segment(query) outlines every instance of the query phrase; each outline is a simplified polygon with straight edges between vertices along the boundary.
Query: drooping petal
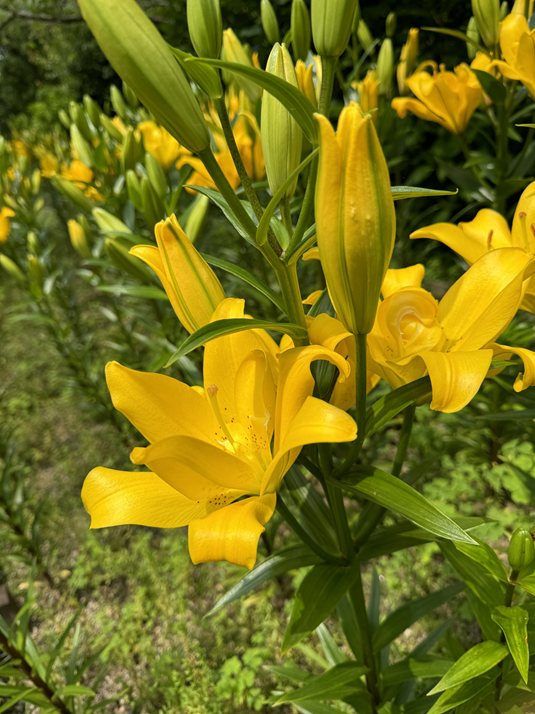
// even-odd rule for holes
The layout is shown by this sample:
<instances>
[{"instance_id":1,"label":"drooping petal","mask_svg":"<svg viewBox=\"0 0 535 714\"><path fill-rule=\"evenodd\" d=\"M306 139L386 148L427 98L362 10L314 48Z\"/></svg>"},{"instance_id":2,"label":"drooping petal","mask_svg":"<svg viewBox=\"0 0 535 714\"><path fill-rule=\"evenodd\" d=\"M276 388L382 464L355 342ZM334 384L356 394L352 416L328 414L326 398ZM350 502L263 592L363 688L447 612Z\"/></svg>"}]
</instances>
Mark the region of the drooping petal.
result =
<instances>
[{"instance_id":1,"label":"drooping petal","mask_svg":"<svg viewBox=\"0 0 535 714\"><path fill-rule=\"evenodd\" d=\"M338 443L352 441L357 437L357 425L351 417L340 409L319 399L309 396L286 430L280 447L273 461L263 477L261 494L277 491L284 476L299 454L303 445L319 443Z\"/></svg>"},{"instance_id":2,"label":"drooping petal","mask_svg":"<svg viewBox=\"0 0 535 714\"><path fill-rule=\"evenodd\" d=\"M174 489L152 472L127 472L101 467L97 467L91 471L85 480L82 490L82 498L85 508L91 516L91 528L101 528L128 524L162 528L174 528L187 525L190 521L203 517L217 507L205 501L192 501Z\"/></svg>"},{"instance_id":3,"label":"drooping petal","mask_svg":"<svg viewBox=\"0 0 535 714\"><path fill-rule=\"evenodd\" d=\"M535 384L535 352L524 348L516 348L494 343L488 346L493 349L495 359L507 360L513 355L520 357L524 365L524 373L519 373L516 378L514 388L516 392L520 392Z\"/></svg>"},{"instance_id":4,"label":"drooping petal","mask_svg":"<svg viewBox=\"0 0 535 714\"><path fill-rule=\"evenodd\" d=\"M322 346L312 345L304 347L290 349L280 355L280 367L277 397L275 423L274 456L278 451L281 443L291 423L305 402L308 397L312 395L314 388L314 379L310 370L311 363L317 360L325 360L336 366L340 372L339 380L343 381L349 376L350 368L348 362L335 352Z\"/></svg>"},{"instance_id":5,"label":"drooping petal","mask_svg":"<svg viewBox=\"0 0 535 714\"><path fill-rule=\"evenodd\" d=\"M451 131L452 129L449 123L429 110L423 103L416 99L412 98L396 98L392 100L391 106L398 114L401 119L404 119L409 111L419 118L433 122L438 123Z\"/></svg>"},{"instance_id":6,"label":"drooping petal","mask_svg":"<svg viewBox=\"0 0 535 714\"><path fill-rule=\"evenodd\" d=\"M309 337L311 344L321 345L340 354L345 357L348 353L348 346L344 341L354 339L351 333L346 330L340 321L324 313L322 313L312 320L308 327Z\"/></svg>"},{"instance_id":7,"label":"drooping petal","mask_svg":"<svg viewBox=\"0 0 535 714\"><path fill-rule=\"evenodd\" d=\"M518 248L503 248L489 252L480 258L448 291L440 303L438 319L444 330L447 339L446 348L468 352L478 349L497 338L513 318L523 298L523 281L530 277L535 268L533 256Z\"/></svg>"},{"instance_id":8,"label":"drooping petal","mask_svg":"<svg viewBox=\"0 0 535 714\"><path fill-rule=\"evenodd\" d=\"M133 463L145 465L175 489L193 500L208 498L224 489L238 490L244 493L258 493L261 478L252 466L219 446L187 436L172 436L145 448L135 448L130 456Z\"/></svg>"},{"instance_id":9,"label":"drooping petal","mask_svg":"<svg viewBox=\"0 0 535 714\"><path fill-rule=\"evenodd\" d=\"M252 569L256 561L258 538L265 530L264 525L271 517L276 507L276 494L267 494L261 497L252 497L232 504L203 518L190 523L188 540L190 556L194 564L213 561L226 561Z\"/></svg>"},{"instance_id":10,"label":"drooping petal","mask_svg":"<svg viewBox=\"0 0 535 714\"><path fill-rule=\"evenodd\" d=\"M535 182L533 182L523 191L514 213L512 232L512 246L523 248L531 253L535 253Z\"/></svg>"},{"instance_id":11,"label":"drooping petal","mask_svg":"<svg viewBox=\"0 0 535 714\"><path fill-rule=\"evenodd\" d=\"M106 365L106 380L115 408L123 414L149 442L153 443L174 435L188 435L211 442L217 433L222 437L221 431L208 402L194 389L169 376L153 373L145 373L125 367L116 362L111 362Z\"/></svg>"},{"instance_id":12,"label":"drooping petal","mask_svg":"<svg viewBox=\"0 0 535 714\"><path fill-rule=\"evenodd\" d=\"M493 355L492 350L487 349L473 352L454 352L450 353L436 352L422 352L419 356L424 362L427 368L431 382L433 398L431 404L431 409L448 413L459 411L471 401L479 389L489 370Z\"/></svg>"},{"instance_id":13,"label":"drooping petal","mask_svg":"<svg viewBox=\"0 0 535 714\"><path fill-rule=\"evenodd\" d=\"M381 292L385 299L398 290L408 287L415 287L420 288L426 270L422 264L415 264L415 265L400 269L391 269L387 270L382 286ZM414 237L413 233L410 238Z\"/></svg>"}]
</instances>

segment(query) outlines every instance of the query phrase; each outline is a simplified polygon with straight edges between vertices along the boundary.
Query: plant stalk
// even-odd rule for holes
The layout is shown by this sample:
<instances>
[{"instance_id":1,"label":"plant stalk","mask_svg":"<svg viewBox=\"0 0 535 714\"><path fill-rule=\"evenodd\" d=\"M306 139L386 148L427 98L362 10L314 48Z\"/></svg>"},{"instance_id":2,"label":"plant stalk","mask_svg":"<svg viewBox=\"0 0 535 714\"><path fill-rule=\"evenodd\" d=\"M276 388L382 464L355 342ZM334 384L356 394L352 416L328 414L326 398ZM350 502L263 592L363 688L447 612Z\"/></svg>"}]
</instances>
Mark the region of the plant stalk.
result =
<instances>
[{"instance_id":1,"label":"plant stalk","mask_svg":"<svg viewBox=\"0 0 535 714\"><path fill-rule=\"evenodd\" d=\"M322 80L318 110L323 115L328 117L331 103L334 82L336 59L337 58L321 56Z\"/></svg>"},{"instance_id":2,"label":"plant stalk","mask_svg":"<svg viewBox=\"0 0 535 714\"><path fill-rule=\"evenodd\" d=\"M373 714L376 714L377 706L380 702L380 695L378 685L376 658L373 651L372 636L364 595L361 572L359 571L358 578L350 589L349 594L355 613L359 629L362 648L364 659L364 663L369 669L366 678L367 687L372 699L372 708Z\"/></svg>"}]
</instances>

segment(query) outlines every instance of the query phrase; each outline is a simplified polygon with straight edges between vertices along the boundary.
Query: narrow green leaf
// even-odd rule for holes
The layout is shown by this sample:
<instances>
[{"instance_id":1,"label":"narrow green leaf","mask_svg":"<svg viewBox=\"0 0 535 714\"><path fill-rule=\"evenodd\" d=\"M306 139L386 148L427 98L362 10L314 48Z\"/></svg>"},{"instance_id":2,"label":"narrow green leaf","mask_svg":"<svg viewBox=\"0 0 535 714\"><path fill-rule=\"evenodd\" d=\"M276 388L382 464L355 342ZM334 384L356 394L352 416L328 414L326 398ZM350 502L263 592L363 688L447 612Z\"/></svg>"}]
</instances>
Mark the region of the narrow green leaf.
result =
<instances>
[{"instance_id":1,"label":"narrow green leaf","mask_svg":"<svg viewBox=\"0 0 535 714\"><path fill-rule=\"evenodd\" d=\"M319 152L319 147L309 154L289 176L272 198L266 208L257 228L256 238L259 245L263 245L267 241L269 225L272 217L277 207L286 194L287 190L298 176L311 161L316 157Z\"/></svg>"},{"instance_id":2,"label":"narrow green leaf","mask_svg":"<svg viewBox=\"0 0 535 714\"><path fill-rule=\"evenodd\" d=\"M367 667L361 666L354 662L344 662L333 667L323 674L312 678L306 681L301 688L284 694L274 702L275 706L285 703L309 700L331 700L342 699L362 689L360 678L368 671Z\"/></svg>"},{"instance_id":3,"label":"narrow green leaf","mask_svg":"<svg viewBox=\"0 0 535 714\"><path fill-rule=\"evenodd\" d=\"M1 714L12 709L16 703L27 698L28 696L33 694L35 690L32 688L22 688L19 692L1 706L0 707L0 714Z\"/></svg>"},{"instance_id":4,"label":"narrow green leaf","mask_svg":"<svg viewBox=\"0 0 535 714\"><path fill-rule=\"evenodd\" d=\"M195 185L191 185L190 188L208 197L224 214L227 219L234 227L240 236L244 238L249 244L254 245L254 243L239 221L227 202L220 193L216 190L208 187L204 187ZM250 203L241 200L241 202L244 208L250 215Z\"/></svg>"},{"instance_id":5,"label":"narrow green leaf","mask_svg":"<svg viewBox=\"0 0 535 714\"><path fill-rule=\"evenodd\" d=\"M447 602L456 595L464 590L464 583L456 583L405 604L389 615L386 619L382 621L373 636L373 644L374 652L378 653L384 647L394 640L408 628L428 613Z\"/></svg>"},{"instance_id":6,"label":"narrow green leaf","mask_svg":"<svg viewBox=\"0 0 535 714\"><path fill-rule=\"evenodd\" d=\"M311 701L303 701L294 705L297 710L303 714L347 714L339 709L322 703Z\"/></svg>"},{"instance_id":7,"label":"narrow green leaf","mask_svg":"<svg viewBox=\"0 0 535 714\"><path fill-rule=\"evenodd\" d=\"M89 696L93 697L96 693L91 689L82 685L76 684L70 684L58 690L57 694L61 697L78 696Z\"/></svg>"},{"instance_id":8,"label":"narrow green leaf","mask_svg":"<svg viewBox=\"0 0 535 714\"><path fill-rule=\"evenodd\" d=\"M216 604L206 616L212 615L230 603L262 585L266 581L277 577L295 569L321 563L321 558L315 554L306 545L299 544L289 546L270 556L252 570L244 575Z\"/></svg>"},{"instance_id":9,"label":"narrow green leaf","mask_svg":"<svg viewBox=\"0 0 535 714\"><path fill-rule=\"evenodd\" d=\"M447 541L441 541L440 547L445 556L455 569L459 576L481 601L492 608L496 607L504 602L504 590L500 583L481 565L462 553L451 543Z\"/></svg>"},{"instance_id":10,"label":"narrow green leaf","mask_svg":"<svg viewBox=\"0 0 535 714\"><path fill-rule=\"evenodd\" d=\"M473 560L479 563L484 567L498 579L505 583L509 583L507 572L505 567L492 548L482 540L474 537L477 545L472 545L464 543L456 543L455 546L458 550L466 555Z\"/></svg>"},{"instance_id":11,"label":"narrow green leaf","mask_svg":"<svg viewBox=\"0 0 535 714\"><path fill-rule=\"evenodd\" d=\"M315 565L305 577L296 594L289 623L283 638L282 649L282 655L313 631L326 619L342 597L358 577L360 570L360 563L357 562L353 567L346 567L327 564Z\"/></svg>"},{"instance_id":12,"label":"narrow green leaf","mask_svg":"<svg viewBox=\"0 0 535 714\"><path fill-rule=\"evenodd\" d=\"M458 188L454 191L449 191L428 189L410 186L392 186L391 189L392 193L392 197L394 201L413 198L424 197L432 197L458 195Z\"/></svg>"},{"instance_id":13,"label":"narrow green leaf","mask_svg":"<svg viewBox=\"0 0 535 714\"><path fill-rule=\"evenodd\" d=\"M201 255L208 264L221 269L231 274L249 284L269 299L282 313L286 314L286 309L282 297L276 293L270 288L248 271L233 263L213 256L201 253Z\"/></svg>"},{"instance_id":14,"label":"narrow green leaf","mask_svg":"<svg viewBox=\"0 0 535 714\"><path fill-rule=\"evenodd\" d=\"M150 286L113 285L102 285L97 288L102 292L116 294L120 295L124 294L147 299L169 300L167 294L159 288Z\"/></svg>"},{"instance_id":15,"label":"narrow green leaf","mask_svg":"<svg viewBox=\"0 0 535 714\"><path fill-rule=\"evenodd\" d=\"M253 319L243 318L228 318L230 319L217 320L202 327L188 337L170 358L164 367L169 367L178 359L186 355L207 342L219 337L253 329L262 329L275 331L290 335L293 338L302 338L307 336L307 331L304 327L291 323L279 323Z\"/></svg>"},{"instance_id":16,"label":"narrow green leaf","mask_svg":"<svg viewBox=\"0 0 535 714\"><path fill-rule=\"evenodd\" d=\"M515 583L517 585L533 595L535 595L535 575L532 574L525 577Z\"/></svg>"},{"instance_id":17,"label":"narrow green leaf","mask_svg":"<svg viewBox=\"0 0 535 714\"><path fill-rule=\"evenodd\" d=\"M388 667L381 673L381 680L385 686L391 686L400 684L412 678L434 678L443 677L453 664L453 661L435 659L421 660L409 658Z\"/></svg>"},{"instance_id":18,"label":"narrow green leaf","mask_svg":"<svg viewBox=\"0 0 535 714\"><path fill-rule=\"evenodd\" d=\"M442 693L428 712L428 714L443 714L477 697L481 697L491 691L494 686L494 682L499 675L500 670L496 669L487 676L476 679L454 688L452 688Z\"/></svg>"},{"instance_id":19,"label":"narrow green leaf","mask_svg":"<svg viewBox=\"0 0 535 714\"><path fill-rule=\"evenodd\" d=\"M482 45L478 43L461 31L444 28L422 27L421 26L421 30L429 31L447 35L455 37L477 48L481 52L485 54L490 57L489 51Z\"/></svg>"},{"instance_id":20,"label":"narrow green leaf","mask_svg":"<svg viewBox=\"0 0 535 714\"><path fill-rule=\"evenodd\" d=\"M286 678L291 681L300 682L304 682L310 679L313 675L309 672L301 669L294 663L283 665L266 665L264 668L273 673Z\"/></svg>"},{"instance_id":21,"label":"narrow green leaf","mask_svg":"<svg viewBox=\"0 0 535 714\"><path fill-rule=\"evenodd\" d=\"M504 633L509 650L524 682L528 684L529 664L529 651L527 629L527 624L529 620L529 616L528 612L520 607L509 607L499 606L492 611L492 619L497 623Z\"/></svg>"},{"instance_id":22,"label":"narrow green leaf","mask_svg":"<svg viewBox=\"0 0 535 714\"><path fill-rule=\"evenodd\" d=\"M322 645L323 651L326 658L331 666L337 665L347 661L346 655L341 651L324 623L323 623L318 626L316 632Z\"/></svg>"},{"instance_id":23,"label":"narrow green leaf","mask_svg":"<svg viewBox=\"0 0 535 714\"><path fill-rule=\"evenodd\" d=\"M378 400L368 409L366 419L366 433L368 437L375 433L401 411L423 397L431 393L431 385L429 377L424 377L394 390Z\"/></svg>"},{"instance_id":24,"label":"narrow green leaf","mask_svg":"<svg viewBox=\"0 0 535 714\"><path fill-rule=\"evenodd\" d=\"M330 479L331 483L353 493L363 494L371 501L403 515L417 525L438 536L450 540L474 544L474 540L450 518L420 493L393 475L371 466L359 466L340 480Z\"/></svg>"},{"instance_id":25,"label":"narrow green leaf","mask_svg":"<svg viewBox=\"0 0 535 714\"><path fill-rule=\"evenodd\" d=\"M509 653L507 646L501 643L490 641L486 641L476 645L469 650L457 660L444 677L440 681L428 694L434 694L459 686L484 674L493 668L506 657Z\"/></svg>"},{"instance_id":26,"label":"narrow green leaf","mask_svg":"<svg viewBox=\"0 0 535 714\"><path fill-rule=\"evenodd\" d=\"M485 71L472 68L472 70L476 75L478 80L486 95L496 104L501 104L505 101L506 95L506 89L503 83L489 73Z\"/></svg>"},{"instance_id":27,"label":"narrow green leaf","mask_svg":"<svg viewBox=\"0 0 535 714\"><path fill-rule=\"evenodd\" d=\"M204 63L242 75L264 89L281 102L299 125L308 139L313 144L317 143L317 131L313 116L317 110L310 100L296 87L274 75L259 69L236 63L212 59L200 58L196 60L188 60Z\"/></svg>"},{"instance_id":28,"label":"narrow green leaf","mask_svg":"<svg viewBox=\"0 0 535 714\"><path fill-rule=\"evenodd\" d=\"M300 243L288 251L285 256L285 262L289 265L295 264L303 254L311 248L317 243L316 224L313 224L306 232Z\"/></svg>"}]
</instances>

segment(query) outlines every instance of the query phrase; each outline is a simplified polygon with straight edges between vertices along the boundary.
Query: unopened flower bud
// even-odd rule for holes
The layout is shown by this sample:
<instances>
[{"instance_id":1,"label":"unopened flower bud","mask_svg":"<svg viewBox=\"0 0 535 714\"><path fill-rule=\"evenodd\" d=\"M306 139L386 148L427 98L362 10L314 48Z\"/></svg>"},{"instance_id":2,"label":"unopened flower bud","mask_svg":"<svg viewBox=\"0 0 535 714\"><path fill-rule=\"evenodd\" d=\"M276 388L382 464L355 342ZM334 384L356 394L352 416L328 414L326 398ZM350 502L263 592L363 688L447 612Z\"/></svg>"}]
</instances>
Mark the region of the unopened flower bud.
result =
<instances>
[{"instance_id":1,"label":"unopened flower bud","mask_svg":"<svg viewBox=\"0 0 535 714\"><path fill-rule=\"evenodd\" d=\"M505 18L509 13L509 5L507 1L508 0L504 0L501 5L500 8L500 21L503 21Z\"/></svg>"},{"instance_id":2,"label":"unopened flower bud","mask_svg":"<svg viewBox=\"0 0 535 714\"><path fill-rule=\"evenodd\" d=\"M38 194L40 189L41 181L41 172L39 169L35 169L32 173L31 180L31 185L32 193L34 196Z\"/></svg>"},{"instance_id":3,"label":"unopened flower bud","mask_svg":"<svg viewBox=\"0 0 535 714\"><path fill-rule=\"evenodd\" d=\"M34 231L29 231L27 235L27 241L28 251L33 254L38 255L39 251L39 243L37 235Z\"/></svg>"},{"instance_id":4,"label":"unopened flower bud","mask_svg":"<svg viewBox=\"0 0 535 714\"><path fill-rule=\"evenodd\" d=\"M74 102L71 102L70 109L71 118L74 124L76 125L84 139L88 142L92 142L93 137L90 129L84 112L82 107L78 104Z\"/></svg>"},{"instance_id":5,"label":"unopened flower bud","mask_svg":"<svg viewBox=\"0 0 535 714\"><path fill-rule=\"evenodd\" d=\"M531 564L535 557L535 547L531 533L527 530L519 527L514 532L511 539L508 551L508 556L509 564L513 571L518 571Z\"/></svg>"},{"instance_id":6,"label":"unopened flower bud","mask_svg":"<svg viewBox=\"0 0 535 714\"><path fill-rule=\"evenodd\" d=\"M475 19L473 15L469 20L466 33L467 37L478 43L480 42L479 31L478 33L477 24ZM467 43L467 51L469 59L472 60L474 59L477 53L477 48L473 45L471 43Z\"/></svg>"},{"instance_id":7,"label":"unopened flower bud","mask_svg":"<svg viewBox=\"0 0 535 714\"><path fill-rule=\"evenodd\" d=\"M81 162L89 168L92 168L94 164L94 156L92 147L84 138L77 125L73 123L70 128L70 134L71 142Z\"/></svg>"},{"instance_id":8,"label":"unopened flower bud","mask_svg":"<svg viewBox=\"0 0 535 714\"><path fill-rule=\"evenodd\" d=\"M112 138L119 142L122 142L124 137L123 133L120 130L107 115L101 113L100 119L102 126Z\"/></svg>"},{"instance_id":9,"label":"unopened flower bud","mask_svg":"<svg viewBox=\"0 0 535 714\"><path fill-rule=\"evenodd\" d=\"M28 273L31 283L40 290L42 289L44 282L44 278L43 269L41 264L37 256L29 253L28 258Z\"/></svg>"},{"instance_id":10,"label":"unopened flower bud","mask_svg":"<svg viewBox=\"0 0 535 714\"><path fill-rule=\"evenodd\" d=\"M139 101L137 97L130 87L129 87L127 83L123 81L122 84L122 88L123 94L125 98L131 109L135 110L139 105Z\"/></svg>"},{"instance_id":11,"label":"unopened flower bud","mask_svg":"<svg viewBox=\"0 0 535 714\"><path fill-rule=\"evenodd\" d=\"M387 94L391 88L394 71L394 53L392 41L391 39L387 37L382 44L379 52L377 66L377 77L379 81L379 94Z\"/></svg>"},{"instance_id":12,"label":"unopened flower bud","mask_svg":"<svg viewBox=\"0 0 535 714\"><path fill-rule=\"evenodd\" d=\"M270 190L274 196L290 175L300 163L302 143L302 131L288 111L280 101L266 92L262 102L261 133L263 151ZM288 82L297 88L298 84L291 57L285 45L280 45L276 42L268 60L266 71ZM285 193L286 198L290 198L296 190L297 178Z\"/></svg>"},{"instance_id":13,"label":"unopened flower bud","mask_svg":"<svg viewBox=\"0 0 535 714\"><path fill-rule=\"evenodd\" d=\"M107 237L105 241L105 246L107 254L115 266L143 283L148 283L152 282L152 277L150 273L140 260L129 253L130 245L120 238Z\"/></svg>"},{"instance_id":14,"label":"unopened flower bud","mask_svg":"<svg viewBox=\"0 0 535 714\"><path fill-rule=\"evenodd\" d=\"M226 61L242 64L249 67L253 67L252 61L245 48L235 34L233 30L229 28L223 32L223 42L224 56ZM255 83L235 73L230 72L232 80L247 96L254 105L260 97L260 89Z\"/></svg>"},{"instance_id":15,"label":"unopened flower bud","mask_svg":"<svg viewBox=\"0 0 535 714\"><path fill-rule=\"evenodd\" d=\"M295 66L295 72L299 88L315 106L317 106L316 95L313 78L313 66L311 63L307 68L302 60L298 60Z\"/></svg>"},{"instance_id":16,"label":"unopened flower bud","mask_svg":"<svg viewBox=\"0 0 535 714\"><path fill-rule=\"evenodd\" d=\"M261 19L264 32L270 44L275 44L279 39L279 32L280 34L279 26L276 14L270 0L261 0Z\"/></svg>"},{"instance_id":17,"label":"unopened flower bud","mask_svg":"<svg viewBox=\"0 0 535 714\"><path fill-rule=\"evenodd\" d=\"M176 216L172 215L169 219L156 224L155 235L158 247L139 245L131 249L131 254L138 257L151 267L161 281L178 318L186 330L191 333L209 323L217 306L226 296L217 277L192 244L178 223Z\"/></svg>"},{"instance_id":18,"label":"unopened flower bud","mask_svg":"<svg viewBox=\"0 0 535 714\"><path fill-rule=\"evenodd\" d=\"M187 0L187 21L190 38L195 51L199 57L204 57L214 59L219 59L222 43L222 21L220 4L219 0Z\"/></svg>"},{"instance_id":19,"label":"unopened flower bud","mask_svg":"<svg viewBox=\"0 0 535 714\"><path fill-rule=\"evenodd\" d=\"M147 171L149 180L153 188L160 198L164 199L167 192L167 183L165 175L162 168L156 159L148 153L145 156L145 164Z\"/></svg>"},{"instance_id":20,"label":"unopened flower bud","mask_svg":"<svg viewBox=\"0 0 535 714\"><path fill-rule=\"evenodd\" d=\"M26 277L22 271L14 261L4 254L0 254L0 265L7 273L20 282L26 282Z\"/></svg>"},{"instance_id":21,"label":"unopened flower bud","mask_svg":"<svg viewBox=\"0 0 535 714\"><path fill-rule=\"evenodd\" d=\"M126 233L131 233L130 229L118 218L102 208L94 208L92 212L94 218L98 226L103 233L114 236Z\"/></svg>"},{"instance_id":22,"label":"unopened flower bud","mask_svg":"<svg viewBox=\"0 0 535 714\"><path fill-rule=\"evenodd\" d=\"M386 33L387 37L392 38L395 34L397 23L397 17L395 12L390 12L387 17L386 22Z\"/></svg>"},{"instance_id":23,"label":"unopened flower bud","mask_svg":"<svg viewBox=\"0 0 535 714\"><path fill-rule=\"evenodd\" d=\"M361 17L357 30L357 36L360 44L365 51L369 51L372 45L373 45L374 39L365 21Z\"/></svg>"},{"instance_id":24,"label":"unopened flower bud","mask_svg":"<svg viewBox=\"0 0 535 714\"><path fill-rule=\"evenodd\" d=\"M57 174L51 177L51 180L57 189L71 201L87 212L91 212L94 206L93 202L86 196L83 191L76 186L69 180Z\"/></svg>"},{"instance_id":25,"label":"unopened flower bud","mask_svg":"<svg viewBox=\"0 0 535 714\"><path fill-rule=\"evenodd\" d=\"M115 85L111 85L110 90L110 95L112 106L116 114L122 118L120 119L126 120L126 104L124 100L123 96L119 89Z\"/></svg>"},{"instance_id":26,"label":"unopened flower bud","mask_svg":"<svg viewBox=\"0 0 535 714\"><path fill-rule=\"evenodd\" d=\"M305 0L293 0L291 10L291 21L292 43L293 53L295 61L299 59L305 61L310 49L311 41L311 32L310 15Z\"/></svg>"},{"instance_id":27,"label":"unopened flower bud","mask_svg":"<svg viewBox=\"0 0 535 714\"><path fill-rule=\"evenodd\" d=\"M192 205L187 217L185 228L185 232L192 244L194 244L202 228L210 202L207 196L199 194Z\"/></svg>"},{"instance_id":28,"label":"unopened flower bud","mask_svg":"<svg viewBox=\"0 0 535 714\"><path fill-rule=\"evenodd\" d=\"M86 93L83 98L83 104L86 111L91 121L95 128L99 128L100 124L100 109L97 103Z\"/></svg>"},{"instance_id":29,"label":"unopened flower bud","mask_svg":"<svg viewBox=\"0 0 535 714\"><path fill-rule=\"evenodd\" d=\"M479 33L485 44L489 48L493 49L499 43L500 29L499 23L500 21L500 7L499 0L472 0L472 11L475 18Z\"/></svg>"},{"instance_id":30,"label":"unopened flower bud","mask_svg":"<svg viewBox=\"0 0 535 714\"><path fill-rule=\"evenodd\" d=\"M71 121L66 111L62 109L60 109L58 113L58 117L60 121L64 128L69 129L71 124Z\"/></svg>"},{"instance_id":31,"label":"unopened flower bud","mask_svg":"<svg viewBox=\"0 0 535 714\"><path fill-rule=\"evenodd\" d=\"M70 219L67 224L69 236L72 246L77 253L84 259L90 259L92 256L85 232L81 224L74 219Z\"/></svg>"},{"instance_id":32,"label":"unopened flower bud","mask_svg":"<svg viewBox=\"0 0 535 714\"><path fill-rule=\"evenodd\" d=\"M210 147L210 137L206 121L196 100L186 78L159 32L134 0L79 0L83 16L110 62L119 75L132 89L138 98L162 125L183 145L190 151L197 153Z\"/></svg>"},{"instance_id":33,"label":"unopened flower bud","mask_svg":"<svg viewBox=\"0 0 535 714\"><path fill-rule=\"evenodd\" d=\"M165 218L165 207L162 200L152 185L148 177L143 177L141 181L141 191L143 202L143 211L150 231L152 232L156 224Z\"/></svg>"},{"instance_id":34,"label":"unopened flower bud","mask_svg":"<svg viewBox=\"0 0 535 714\"><path fill-rule=\"evenodd\" d=\"M128 170L126 173L127 192L130 200L138 210L143 211L143 201L141 193L141 185L137 174L132 170Z\"/></svg>"},{"instance_id":35,"label":"unopened flower bud","mask_svg":"<svg viewBox=\"0 0 535 714\"><path fill-rule=\"evenodd\" d=\"M126 171L130 169L134 169L137 163L142 160L143 155L141 145L141 137L140 132L129 127L127 133L123 138L121 158L121 172L126 175Z\"/></svg>"},{"instance_id":36,"label":"unopened flower bud","mask_svg":"<svg viewBox=\"0 0 535 714\"><path fill-rule=\"evenodd\" d=\"M312 0L311 7L312 35L317 53L321 56L338 57L345 51L350 37L354 17L357 5L357 0Z\"/></svg>"}]
</instances>

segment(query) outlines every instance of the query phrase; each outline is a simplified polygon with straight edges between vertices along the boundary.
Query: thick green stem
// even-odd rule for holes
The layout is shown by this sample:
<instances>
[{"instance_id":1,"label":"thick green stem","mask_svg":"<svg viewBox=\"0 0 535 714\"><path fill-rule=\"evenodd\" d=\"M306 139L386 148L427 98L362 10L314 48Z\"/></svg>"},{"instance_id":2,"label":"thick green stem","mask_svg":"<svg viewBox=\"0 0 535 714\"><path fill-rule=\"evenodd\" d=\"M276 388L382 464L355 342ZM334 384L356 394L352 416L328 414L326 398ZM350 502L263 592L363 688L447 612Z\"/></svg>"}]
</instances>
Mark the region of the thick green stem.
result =
<instances>
[{"instance_id":1,"label":"thick green stem","mask_svg":"<svg viewBox=\"0 0 535 714\"><path fill-rule=\"evenodd\" d=\"M278 260L271 264L275 270L277 277L286 306L288 316L290 321L307 329L307 327L297 275L297 268L295 264L288 266ZM304 346L308 344L308 338L294 339L295 346Z\"/></svg>"},{"instance_id":2,"label":"thick green stem","mask_svg":"<svg viewBox=\"0 0 535 714\"><path fill-rule=\"evenodd\" d=\"M347 559L341 556L329 552L323 549L308 533L301 525L284 502L280 494L277 495L277 510L286 522L292 529L297 536L314 552L326 562L341 565L347 565Z\"/></svg>"},{"instance_id":3,"label":"thick green stem","mask_svg":"<svg viewBox=\"0 0 535 714\"><path fill-rule=\"evenodd\" d=\"M322 80L318 110L323 115L328 117L329 113L333 89L335 72L336 58L321 56Z\"/></svg>"},{"instance_id":4,"label":"thick green stem","mask_svg":"<svg viewBox=\"0 0 535 714\"><path fill-rule=\"evenodd\" d=\"M325 481L326 494L331 509L341 551L350 563L354 560L355 551L351 534L347 518L347 514L343 500L342 490L326 478Z\"/></svg>"},{"instance_id":5,"label":"thick green stem","mask_svg":"<svg viewBox=\"0 0 535 714\"><path fill-rule=\"evenodd\" d=\"M496 681L495 697L495 701L497 704L500 700L503 681L503 661L499 663L500 673ZM505 607L510 608L514 597L515 586L513 582L509 582L507 586L505 597ZM512 570L509 577L509 581L516 581L520 572L516 570ZM506 639L503 631L501 637L501 642L505 643ZM496 705L496 714L500 714L500 711Z\"/></svg>"},{"instance_id":6,"label":"thick green stem","mask_svg":"<svg viewBox=\"0 0 535 714\"><path fill-rule=\"evenodd\" d=\"M360 633L360 638L364 659L364 663L369 669L366 678L367 687L372 699L372 708L373 714L377 711L377 706L380 701L380 695L378 687L377 668L375 656L373 650L372 635L364 596L361 573L349 592L350 598L354 609Z\"/></svg>"},{"instance_id":7,"label":"thick green stem","mask_svg":"<svg viewBox=\"0 0 535 714\"><path fill-rule=\"evenodd\" d=\"M290 243L292 242L293 230L292 217L291 219L290 200L286 197L282 199L280 204L281 216L285 227L288 233L290 239Z\"/></svg>"},{"instance_id":8,"label":"thick green stem","mask_svg":"<svg viewBox=\"0 0 535 714\"><path fill-rule=\"evenodd\" d=\"M318 160L317 158L312 161L310 168L304 197L300 213L289 247L289 251L299 244L308 228L314 205L315 190L318 165Z\"/></svg>"},{"instance_id":9,"label":"thick green stem","mask_svg":"<svg viewBox=\"0 0 535 714\"><path fill-rule=\"evenodd\" d=\"M334 475L339 478L348 472L358 458L365 438L366 428L366 403L367 381L367 361L366 363L367 338L367 334L356 334L355 338L356 352L355 356L356 362L356 409L357 437L352 446L347 457L340 468Z\"/></svg>"}]
</instances>

